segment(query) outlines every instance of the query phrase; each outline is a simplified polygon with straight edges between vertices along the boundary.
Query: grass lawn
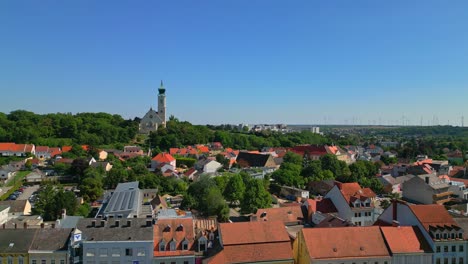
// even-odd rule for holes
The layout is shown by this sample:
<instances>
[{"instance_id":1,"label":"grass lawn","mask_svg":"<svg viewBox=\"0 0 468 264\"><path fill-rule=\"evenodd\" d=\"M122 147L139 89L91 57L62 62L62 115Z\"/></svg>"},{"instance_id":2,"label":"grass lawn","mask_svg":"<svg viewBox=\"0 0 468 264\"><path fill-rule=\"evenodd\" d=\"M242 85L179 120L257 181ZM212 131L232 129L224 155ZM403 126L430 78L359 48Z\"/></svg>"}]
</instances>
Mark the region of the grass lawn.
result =
<instances>
[{"instance_id":1,"label":"grass lawn","mask_svg":"<svg viewBox=\"0 0 468 264\"><path fill-rule=\"evenodd\" d=\"M11 187L15 185L17 183L22 182L26 175L30 173L32 171L19 171L14 177L14 179L11 179L6 185L7 187Z\"/></svg>"}]
</instances>

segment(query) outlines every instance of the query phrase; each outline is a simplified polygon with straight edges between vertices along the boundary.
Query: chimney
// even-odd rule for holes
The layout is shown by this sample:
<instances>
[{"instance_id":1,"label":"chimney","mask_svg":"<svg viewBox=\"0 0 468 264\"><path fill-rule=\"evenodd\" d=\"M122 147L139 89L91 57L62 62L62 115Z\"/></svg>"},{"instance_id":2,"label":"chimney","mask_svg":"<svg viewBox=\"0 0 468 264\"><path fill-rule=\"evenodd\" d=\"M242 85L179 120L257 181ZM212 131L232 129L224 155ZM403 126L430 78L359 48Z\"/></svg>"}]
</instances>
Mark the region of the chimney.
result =
<instances>
[{"instance_id":1,"label":"chimney","mask_svg":"<svg viewBox=\"0 0 468 264\"><path fill-rule=\"evenodd\" d=\"M151 227L152 225L152 220L147 219L146 221L146 225L147 227Z\"/></svg>"},{"instance_id":2,"label":"chimney","mask_svg":"<svg viewBox=\"0 0 468 264\"><path fill-rule=\"evenodd\" d=\"M119 227L120 225L120 220L115 220L115 227Z\"/></svg>"},{"instance_id":3,"label":"chimney","mask_svg":"<svg viewBox=\"0 0 468 264\"><path fill-rule=\"evenodd\" d=\"M96 220L93 220L91 223L91 227L96 227Z\"/></svg>"},{"instance_id":4,"label":"chimney","mask_svg":"<svg viewBox=\"0 0 468 264\"><path fill-rule=\"evenodd\" d=\"M44 223L41 223L40 226L42 229L46 226L45 225Z\"/></svg>"},{"instance_id":5,"label":"chimney","mask_svg":"<svg viewBox=\"0 0 468 264\"><path fill-rule=\"evenodd\" d=\"M426 176L425 179L425 183L428 184L429 184L429 176Z\"/></svg>"},{"instance_id":6,"label":"chimney","mask_svg":"<svg viewBox=\"0 0 468 264\"><path fill-rule=\"evenodd\" d=\"M51 226L51 228L55 228L55 223L52 223Z\"/></svg>"},{"instance_id":7,"label":"chimney","mask_svg":"<svg viewBox=\"0 0 468 264\"><path fill-rule=\"evenodd\" d=\"M400 225L399 221L393 220L392 222L392 226L395 227L399 227Z\"/></svg>"},{"instance_id":8,"label":"chimney","mask_svg":"<svg viewBox=\"0 0 468 264\"><path fill-rule=\"evenodd\" d=\"M131 227L131 220L127 220L127 227Z\"/></svg>"},{"instance_id":9,"label":"chimney","mask_svg":"<svg viewBox=\"0 0 468 264\"><path fill-rule=\"evenodd\" d=\"M27 222L24 222L23 225L24 229L27 229Z\"/></svg>"},{"instance_id":10,"label":"chimney","mask_svg":"<svg viewBox=\"0 0 468 264\"><path fill-rule=\"evenodd\" d=\"M62 219L65 219L67 215L66 213L66 209L62 209Z\"/></svg>"},{"instance_id":11,"label":"chimney","mask_svg":"<svg viewBox=\"0 0 468 264\"><path fill-rule=\"evenodd\" d=\"M397 206L398 208L398 204L395 198L393 201L392 199L392 220L394 221L398 221L397 208L398 210Z\"/></svg>"},{"instance_id":12,"label":"chimney","mask_svg":"<svg viewBox=\"0 0 468 264\"><path fill-rule=\"evenodd\" d=\"M101 223L101 227L105 227L105 220L101 220L100 223Z\"/></svg>"}]
</instances>

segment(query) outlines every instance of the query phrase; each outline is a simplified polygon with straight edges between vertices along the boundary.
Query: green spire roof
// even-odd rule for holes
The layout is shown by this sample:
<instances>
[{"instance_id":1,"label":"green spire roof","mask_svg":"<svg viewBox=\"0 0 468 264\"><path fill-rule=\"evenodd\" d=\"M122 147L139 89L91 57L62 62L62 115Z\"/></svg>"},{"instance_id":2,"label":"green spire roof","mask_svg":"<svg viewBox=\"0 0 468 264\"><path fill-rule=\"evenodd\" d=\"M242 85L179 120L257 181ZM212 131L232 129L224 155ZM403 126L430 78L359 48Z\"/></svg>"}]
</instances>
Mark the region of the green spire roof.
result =
<instances>
[{"instance_id":1,"label":"green spire roof","mask_svg":"<svg viewBox=\"0 0 468 264\"><path fill-rule=\"evenodd\" d=\"M158 90L160 95L163 94L165 94L165 88L164 87L162 79L161 81L160 88Z\"/></svg>"}]
</instances>

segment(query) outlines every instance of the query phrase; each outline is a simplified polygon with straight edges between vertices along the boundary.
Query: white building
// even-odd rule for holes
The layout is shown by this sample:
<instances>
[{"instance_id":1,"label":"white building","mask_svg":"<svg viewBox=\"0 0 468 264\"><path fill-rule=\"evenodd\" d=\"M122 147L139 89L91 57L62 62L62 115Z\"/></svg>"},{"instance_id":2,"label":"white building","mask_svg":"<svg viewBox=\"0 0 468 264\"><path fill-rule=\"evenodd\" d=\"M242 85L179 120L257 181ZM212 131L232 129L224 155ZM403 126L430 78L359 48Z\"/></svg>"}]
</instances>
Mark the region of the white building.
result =
<instances>
[{"instance_id":1,"label":"white building","mask_svg":"<svg viewBox=\"0 0 468 264\"><path fill-rule=\"evenodd\" d=\"M74 262L89 263L108 263L112 264L123 263L130 263L147 264L152 263L153 253L153 228L152 219L128 219L110 218L109 220L97 219L81 219L78 224L71 237L71 256Z\"/></svg>"}]
</instances>

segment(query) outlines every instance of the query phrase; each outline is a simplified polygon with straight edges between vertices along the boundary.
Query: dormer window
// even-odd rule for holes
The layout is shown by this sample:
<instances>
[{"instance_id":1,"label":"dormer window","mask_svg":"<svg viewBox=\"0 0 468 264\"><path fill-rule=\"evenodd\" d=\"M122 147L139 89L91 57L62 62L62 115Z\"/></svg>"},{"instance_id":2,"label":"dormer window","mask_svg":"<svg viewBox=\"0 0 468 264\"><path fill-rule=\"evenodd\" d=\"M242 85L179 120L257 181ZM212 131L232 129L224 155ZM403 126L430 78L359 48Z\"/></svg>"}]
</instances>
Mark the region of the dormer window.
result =
<instances>
[{"instance_id":1,"label":"dormer window","mask_svg":"<svg viewBox=\"0 0 468 264\"><path fill-rule=\"evenodd\" d=\"M444 239L447 239L448 237L447 233L444 233L443 235Z\"/></svg>"},{"instance_id":2,"label":"dormer window","mask_svg":"<svg viewBox=\"0 0 468 264\"><path fill-rule=\"evenodd\" d=\"M440 238L440 234L437 233L436 235L436 239L439 240Z\"/></svg>"},{"instance_id":3,"label":"dormer window","mask_svg":"<svg viewBox=\"0 0 468 264\"><path fill-rule=\"evenodd\" d=\"M175 251L176 249L176 241L174 240L173 239L170 243L170 251Z\"/></svg>"},{"instance_id":4,"label":"dormer window","mask_svg":"<svg viewBox=\"0 0 468 264\"><path fill-rule=\"evenodd\" d=\"M462 235L461 231L458 235L458 238L461 239L462 239Z\"/></svg>"},{"instance_id":5,"label":"dormer window","mask_svg":"<svg viewBox=\"0 0 468 264\"><path fill-rule=\"evenodd\" d=\"M159 251L165 251L165 249L166 245L164 241L161 241L159 245Z\"/></svg>"},{"instance_id":6,"label":"dormer window","mask_svg":"<svg viewBox=\"0 0 468 264\"><path fill-rule=\"evenodd\" d=\"M451 239L455 239L455 234L453 233L451 233Z\"/></svg>"},{"instance_id":7,"label":"dormer window","mask_svg":"<svg viewBox=\"0 0 468 264\"><path fill-rule=\"evenodd\" d=\"M186 240L185 239L182 243L182 250L188 250L188 241Z\"/></svg>"},{"instance_id":8,"label":"dormer window","mask_svg":"<svg viewBox=\"0 0 468 264\"><path fill-rule=\"evenodd\" d=\"M177 228L176 231L184 231L184 227L181 223Z\"/></svg>"}]
</instances>

